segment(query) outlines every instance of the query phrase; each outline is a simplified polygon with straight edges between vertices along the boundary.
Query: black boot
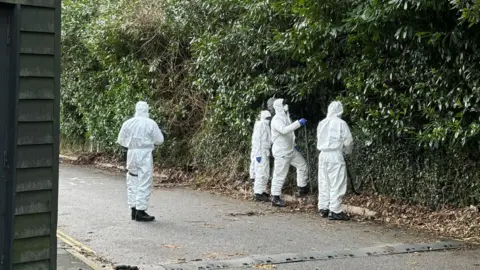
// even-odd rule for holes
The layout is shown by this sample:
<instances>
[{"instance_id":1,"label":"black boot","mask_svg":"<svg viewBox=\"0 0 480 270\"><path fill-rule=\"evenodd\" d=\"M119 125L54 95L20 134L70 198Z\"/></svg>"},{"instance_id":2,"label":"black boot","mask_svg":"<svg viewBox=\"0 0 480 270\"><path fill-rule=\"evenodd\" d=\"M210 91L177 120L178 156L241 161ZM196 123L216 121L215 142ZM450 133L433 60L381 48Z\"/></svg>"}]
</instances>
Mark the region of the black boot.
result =
<instances>
[{"instance_id":1,"label":"black boot","mask_svg":"<svg viewBox=\"0 0 480 270\"><path fill-rule=\"evenodd\" d=\"M321 209L320 208L319 213L321 216L321 217L326 218L329 216L329 210L327 209Z\"/></svg>"},{"instance_id":2,"label":"black boot","mask_svg":"<svg viewBox=\"0 0 480 270\"><path fill-rule=\"evenodd\" d=\"M279 197L281 196L273 196L272 199L272 205L278 207L285 207L286 205L284 201Z\"/></svg>"},{"instance_id":3,"label":"black boot","mask_svg":"<svg viewBox=\"0 0 480 270\"><path fill-rule=\"evenodd\" d=\"M136 214L137 211L135 207L132 207L131 210L131 220L135 220Z\"/></svg>"},{"instance_id":4,"label":"black boot","mask_svg":"<svg viewBox=\"0 0 480 270\"><path fill-rule=\"evenodd\" d=\"M269 194L268 194L264 192L265 193L259 194L254 194L254 201L259 202L268 202L270 201L270 197Z\"/></svg>"},{"instance_id":5,"label":"black boot","mask_svg":"<svg viewBox=\"0 0 480 270\"><path fill-rule=\"evenodd\" d=\"M350 219L350 217L346 214L343 212L338 213L330 212L328 218L330 220L341 220L346 221Z\"/></svg>"},{"instance_id":6,"label":"black boot","mask_svg":"<svg viewBox=\"0 0 480 270\"><path fill-rule=\"evenodd\" d=\"M308 184L304 187L298 187L297 197L298 196L299 197L304 197L308 195L308 193L309 189Z\"/></svg>"},{"instance_id":7,"label":"black boot","mask_svg":"<svg viewBox=\"0 0 480 270\"><path fill-rule=\"evenodd\" d=\"M137 210L136 212L136 216L135 220L138 221L152 221L156 218L153 216L151 216L147 214L144 210Z\"/></svg>"}]
</instances>

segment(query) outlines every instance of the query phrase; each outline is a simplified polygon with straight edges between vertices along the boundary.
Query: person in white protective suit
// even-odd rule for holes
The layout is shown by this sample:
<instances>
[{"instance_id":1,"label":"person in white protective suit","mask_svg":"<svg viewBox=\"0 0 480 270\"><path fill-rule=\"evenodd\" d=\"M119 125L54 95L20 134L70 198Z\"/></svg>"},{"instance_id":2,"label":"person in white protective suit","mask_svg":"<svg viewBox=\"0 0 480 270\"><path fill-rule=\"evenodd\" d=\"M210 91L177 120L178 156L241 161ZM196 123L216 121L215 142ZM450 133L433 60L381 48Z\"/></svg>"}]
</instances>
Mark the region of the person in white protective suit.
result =
<instances>
[{"instance_id":1,"label":"person in white protective suit","mask_svg":"<svg viewBox=\"0 0 480 270\"><path fill-rule=\"evenodd\" d=\"M149 105L145 102L141 101L136 104L136 108L135 116L123 123L117 139L117 143L128 149L127 156L127 188L128 204L131 209L131 219L138 221L152 221L156 218L147 214L148 203L151 192L153 177L153 157L152 153L155 145L161 145L164 141L164 137L156 122L149 118Z\"/></svg>"},{"instance_id":2,"label":"person in white protective suit","mask_svg":"<svg viewBox=\"0 0 480 270\"><path fill-rule=\"evenodd\" d=\"M254 150L253 148L253 144L252 142L252 147L250 155L250 159L249 174L251 183L254 184L255 178L255 163L256 163ZM260 119L258 116L255 120L254 129L255 131L255 126L256 124Z\"/></svg>"},{"instance_id":3,"label":"person in white protective suit","mask_svg":"<svg viewBox=\"0 0 480 270\"><path fill-rule=\"evenodd\" d=\"M294 166L297 171L297 178L298 194L301 196L305 196L308 191L307 185L308 171L307 165L305 160L301 154L296 148L294 131L302 126L306 125L306 120L302 118L298 121L292 122L288 114L288 105L284 103L284 99L276 99L274 103L275 115L272 120L271 126L272 140L273 144L272 151L274 158L274 168L271 191L273 206L284 207L285 203L280 197L282 193L282 189L289 170L290 165Z\"/></svg>"},{"instance_id":4,"label":"person in white protective suit","mask_svg":"<svg viewBox=\"0 0 480 270\"><path fill-rule=\"evenodd\" d=\"M347 124L341 117L343 110L342 103L335 101L329 105L327 117L318 124L317 131L317 147L321 152L319 156L318 173L319 198L318 205L319 214L323 217L327 217L331 220L347 220L350 218L341 210L341 203L347 188L347 172L343 153L350 154L353 146L353 139Z\"/></svg>"},{"instance_id":5,"label":"person in white protective suit","mask_svg":"<svg viewBox=\"0 0 480 270\"><path fill-rule=\"evenodd\" d=\"M255 165L254 198L255 201L270 201L269 195L266 191L268 181L270 174L270 159L269 161L271 145L271 132L270 127L271 113L265 109L260 115L260 120L255 122L252 138L252 154L254 158Z\"/></svg>"},{"instance_id":6,"label":"person in white protective suit","mask_svg":"<svg viewBox=\"0 0 480 270\"><path fill-rule=\"evenodd\" d=\"M256 159L254 154L252 150L251 155L251 160L249 170L249 174L251 182L254 184L255 180L255 165ZM274 97L270 98L269 98L267 102L267 109L270 113L272 116L275 112L273 106L275 99ZM270 157L269 158L270 160Z\"/></svg>"}]
</instances>

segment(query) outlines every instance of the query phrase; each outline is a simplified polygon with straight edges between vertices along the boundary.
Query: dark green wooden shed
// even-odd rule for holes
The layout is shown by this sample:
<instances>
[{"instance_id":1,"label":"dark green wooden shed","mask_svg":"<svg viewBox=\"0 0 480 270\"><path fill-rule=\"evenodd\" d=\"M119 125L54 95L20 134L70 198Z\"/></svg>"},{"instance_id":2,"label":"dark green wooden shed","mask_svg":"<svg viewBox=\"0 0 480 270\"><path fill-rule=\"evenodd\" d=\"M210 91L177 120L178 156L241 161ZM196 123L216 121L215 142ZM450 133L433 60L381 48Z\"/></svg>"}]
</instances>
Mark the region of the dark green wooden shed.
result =
<instances>
[{"instance_id":1,"label":"dark green wooden shed","mask_svg":"<svg viewBox=\"0 0 480 270\"><path fill-rule=\"evenodd\" d=\"M61 0L0 0L0 214L0 270L19 269L56 269L57 243L56 237L58 194L59 150L60 68Z\"/></svg>"}]
</instances>

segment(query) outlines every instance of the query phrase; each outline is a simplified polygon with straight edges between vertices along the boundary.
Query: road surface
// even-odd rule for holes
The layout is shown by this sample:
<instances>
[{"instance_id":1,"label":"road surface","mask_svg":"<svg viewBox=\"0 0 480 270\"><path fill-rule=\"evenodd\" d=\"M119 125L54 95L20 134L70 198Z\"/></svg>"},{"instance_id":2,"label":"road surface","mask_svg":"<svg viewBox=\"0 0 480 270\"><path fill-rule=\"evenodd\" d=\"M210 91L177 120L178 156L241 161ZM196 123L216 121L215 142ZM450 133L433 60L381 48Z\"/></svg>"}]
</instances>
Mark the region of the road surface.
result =
<instances>
[{"instance_id":1,"label":"road surface","mask_svg":"<svg viewBox=\"0 0 480 270\"><path fill-rule=\"evenodd\" d=\"M388 229L378 226L353 222L332 222L312 214L291 213L282 209L274 209L268 204L242 201L183 188L164 188L154 191L151 196L149 213L156 216L156 221L151 223L139 223L130 220L130 210L126 204L126 194L125 177L123 173L104 171L98 169L62 164L60 171L59 214L59 230L93 250L98 255L114 264L136 265L142 269L162 269L161 265L176 263L194 264L199 262L241 258L251 255L272 255L288 253L334 251L409 243L436 242L436 238L411 234L395 229ZM480 269L480 250L456 250L435 252L338 259L323 261L312 261L277 265L277 269L458 269ZM255 215L247 215L252 211Z\"/></svg>"}]
</instances>

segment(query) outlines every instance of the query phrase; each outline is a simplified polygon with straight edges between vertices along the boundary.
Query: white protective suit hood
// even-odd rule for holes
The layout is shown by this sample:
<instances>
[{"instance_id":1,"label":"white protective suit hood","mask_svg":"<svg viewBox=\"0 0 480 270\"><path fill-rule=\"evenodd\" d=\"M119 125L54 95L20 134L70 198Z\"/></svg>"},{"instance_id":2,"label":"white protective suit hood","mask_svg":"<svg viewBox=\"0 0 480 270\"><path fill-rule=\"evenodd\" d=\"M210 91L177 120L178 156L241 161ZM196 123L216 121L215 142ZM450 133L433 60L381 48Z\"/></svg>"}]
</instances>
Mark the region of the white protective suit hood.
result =
<instances>
[{"instance_id":1,"label":"white protective suit hood","mask_svg":"<svg viewBox=\"0 0 480 270\"><path fill-rule=\"evenodd\" d=\"M336 117L341 118L341 117L343 113L343 105L340 103L342 102L334 101L329 105L327 115L328 119L330 117Z\"/></svg>"},{"instance_id":2,"label":"white protective suit hood","mask_svg":"<svg viewBox=\"0 0 480 270\"><path fill-rule=\"evenodd\" d=\"M271 119L266 119L271 117L271 113L267 110L265 110L261 112L260 117L260 121L261 121L266 124L269 124L270 120Z\"/></svg>"},{"instance_id":3,"label":"white protective suit hood","mask_svg":"<svg viewBox=\"0 0 480 270\"><path fill-rule=\"evenodd\" d=\"M273 105L274 110L276 115L281 114L286 115L284 108L284 107L283 103L284 99L276 99Z\"/></svg>"},{"instance_id":4,"label":"white protective suit hood","mask_svg":"<svg viewBox=\"0 0 480 270\"><path fill-rule=\"evenodd\" d=\"M149 107L147 103L148 102L140 101L138 102L137 103L135 109L135 117L144 117L149 118Z\"/></svg>"}]
</instances>

